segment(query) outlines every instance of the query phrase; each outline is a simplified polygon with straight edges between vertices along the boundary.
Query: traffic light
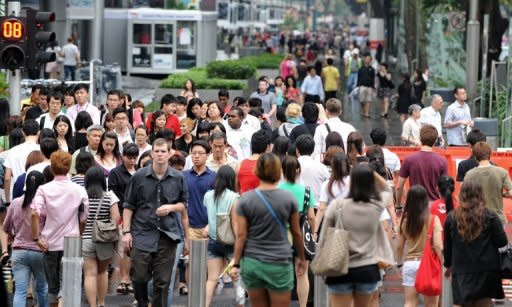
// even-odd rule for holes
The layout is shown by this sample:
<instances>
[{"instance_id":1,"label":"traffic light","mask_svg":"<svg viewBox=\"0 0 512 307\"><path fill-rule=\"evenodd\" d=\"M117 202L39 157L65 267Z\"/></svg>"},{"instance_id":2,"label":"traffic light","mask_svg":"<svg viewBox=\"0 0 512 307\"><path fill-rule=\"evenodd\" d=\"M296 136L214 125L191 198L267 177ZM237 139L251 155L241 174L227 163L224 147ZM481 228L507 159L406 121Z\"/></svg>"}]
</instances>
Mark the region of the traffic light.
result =
<instances>
[{"instance_id":1,"label":"traffic light","mask_svg":"<svg viewBox=\"0 0 512 307\"><path fill-rule=\"evenodd\" d=\"M6 16L1 17L0 32L0 67L6 69L12 70L24 68L26 64L27 44L26 18L22 17Z\"/></svg>"},{"instance_id":2,"label":"traffic light","mask_svg":"<svg viewBox=\"0 0 512 307\"><path fill-rule=\"evenodd\" d=\"M56 40L56 36L54 32L48 31L45 29L48 23L55 21L55 14L52 12L45 12L27 8L26 10L28 34L27 33L28 47L28 64L27 68L32 69L39 68L39 66L48 62L52 62L56 60L56 55L52 52L45 52L46 48Z\"/></svg>"}]
</instances>

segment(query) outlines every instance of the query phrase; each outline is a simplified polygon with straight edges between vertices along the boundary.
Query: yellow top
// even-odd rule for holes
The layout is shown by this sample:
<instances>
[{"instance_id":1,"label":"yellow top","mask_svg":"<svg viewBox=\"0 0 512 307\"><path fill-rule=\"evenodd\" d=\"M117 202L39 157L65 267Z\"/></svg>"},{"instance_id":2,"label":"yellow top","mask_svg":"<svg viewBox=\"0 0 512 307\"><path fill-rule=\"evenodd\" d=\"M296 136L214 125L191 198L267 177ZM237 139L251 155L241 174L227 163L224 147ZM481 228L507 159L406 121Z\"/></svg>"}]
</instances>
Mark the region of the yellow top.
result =
<instances>
[{"instance_id":1,"label":"yellow top","mask_svg":"<svg viewBox=\"0 0 512 307\"><path fill-rule=\"evenodd\" d=\"M332 66L328 66L322 69L322 77L324 81L324 91L337 91L338 89L338 83L340 76L339 70L336 67Z\"/></svg>"}]
</instances>

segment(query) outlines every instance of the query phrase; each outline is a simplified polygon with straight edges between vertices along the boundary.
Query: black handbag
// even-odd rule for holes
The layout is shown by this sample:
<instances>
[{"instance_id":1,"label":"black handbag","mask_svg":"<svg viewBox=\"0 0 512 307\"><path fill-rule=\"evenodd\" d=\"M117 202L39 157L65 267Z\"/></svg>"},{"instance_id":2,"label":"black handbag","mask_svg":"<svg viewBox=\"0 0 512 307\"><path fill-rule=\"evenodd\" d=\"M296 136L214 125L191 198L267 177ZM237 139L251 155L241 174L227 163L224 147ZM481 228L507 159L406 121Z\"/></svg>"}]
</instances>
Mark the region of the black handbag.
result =
<instances>
[{"instance_id":1,"label":"black handbag","mask_svg":"<svg viewBox=\"0 0 512 307\"><path fill-rule=\"evenodd\" d=\"M312 260L316 253L316 243L313 238L313 231L309 222L308 217L308 213L310 197L310 187L306 187L305 190L303 209L303 211L300 216L300 224L302 232L305 255L307 260Z\"/></svg>"},{"instance_id":2,"label":"black handbag","mask_svg":"<svg viewBox=\"0 0 512 307\"><path fill-rule=\"evenodd\" d=\"M499 248L500 262L500 267L502 276L500 277L503 279L512 279L512 246L509 242L506 246Z\"/></svg>"}]
</instances>

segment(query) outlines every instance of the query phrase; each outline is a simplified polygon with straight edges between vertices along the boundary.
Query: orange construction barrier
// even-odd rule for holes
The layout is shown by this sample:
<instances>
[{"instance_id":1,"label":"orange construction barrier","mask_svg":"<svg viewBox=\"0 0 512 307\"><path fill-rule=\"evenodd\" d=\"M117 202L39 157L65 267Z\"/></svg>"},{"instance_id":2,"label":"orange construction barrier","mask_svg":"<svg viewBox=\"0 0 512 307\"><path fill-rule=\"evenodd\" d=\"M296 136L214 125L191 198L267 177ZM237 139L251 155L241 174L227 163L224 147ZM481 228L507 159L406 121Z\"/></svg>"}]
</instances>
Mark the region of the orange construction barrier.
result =
<instances>
[{"instance_id":1,"label":"orange construction barrier","mask_svg":"<svg viewBox=\"0 0 512 307\"><path fill-rule=\"evenodd\" d=\"M433 151L446 158L448 166L448 175L456 179L458 164L462 161L469 158L471 155L470 147L450 147L446 148L434 147ZM512 152L493 152L491 159L492 162L506 170L512 179ZM406 157L419 151L419 147L388 146L387 148L398 156L402 164ZM504 208L504 212L508 222L512 222L512 199L504 198L503 200ZM455 194L458 196L460 189L460 183L456 181ZM408 180L407 180L405 189L407 190L409 186ZM395 179L395 185L396 183L396 178Z\"/></svg>"}]
</instances>

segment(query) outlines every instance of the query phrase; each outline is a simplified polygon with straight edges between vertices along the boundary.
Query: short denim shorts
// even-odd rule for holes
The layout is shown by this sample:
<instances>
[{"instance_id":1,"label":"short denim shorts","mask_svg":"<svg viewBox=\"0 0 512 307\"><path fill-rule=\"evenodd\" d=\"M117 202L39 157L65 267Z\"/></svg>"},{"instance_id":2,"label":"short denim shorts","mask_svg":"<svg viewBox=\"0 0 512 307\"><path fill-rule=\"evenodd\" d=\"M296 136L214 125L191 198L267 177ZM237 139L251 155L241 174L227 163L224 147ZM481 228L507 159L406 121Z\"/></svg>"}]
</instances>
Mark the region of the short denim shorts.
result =
<instances>
[{"instance_id":1,"label":"short denim shorts","mask_svg":"<svg viewBox=\"0 0 512 307\"><path fill-rule=\"evenodd\" d=\"M233 246L225 245L210 238L209 237L208 244L208 248L207 255L209 260L217 258L230 259L233 257Z\"/></svg>"},{"instance_id":2,"label":"short denim shorts","mask_svg":"<svg viewBox=\"0 0 512 307\"><path fill-rule=\"evenodd\" d=\"M360 294L370 294L376 291L380 282L370 283L360 283L354 282L356 283L344 283L332 284L327 286L328 290L328 294L338 295L342 295L355 293Z\"/></svg>"}]
</instances>

